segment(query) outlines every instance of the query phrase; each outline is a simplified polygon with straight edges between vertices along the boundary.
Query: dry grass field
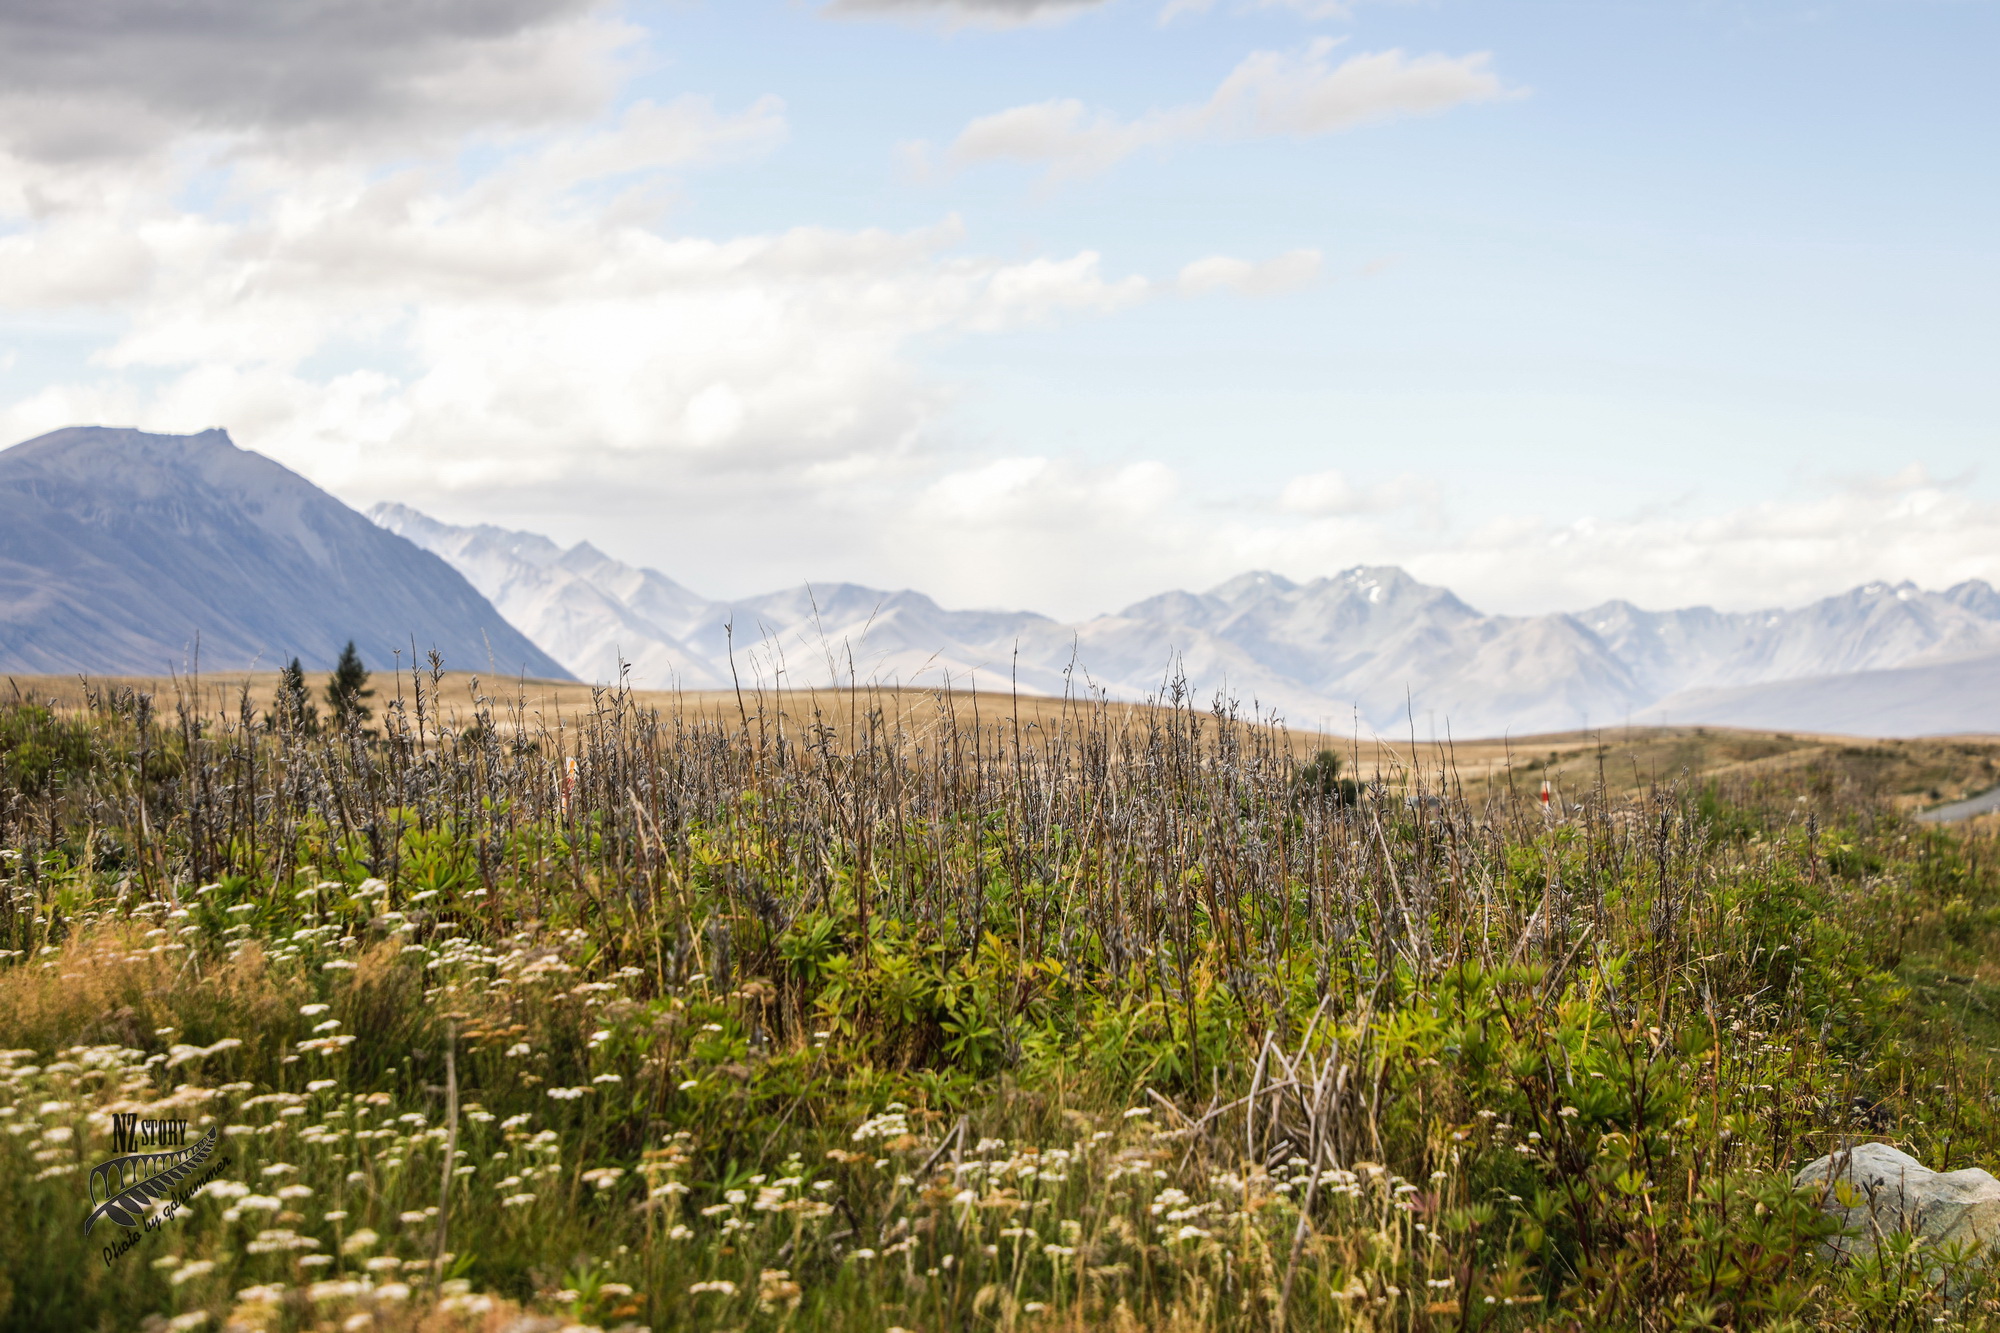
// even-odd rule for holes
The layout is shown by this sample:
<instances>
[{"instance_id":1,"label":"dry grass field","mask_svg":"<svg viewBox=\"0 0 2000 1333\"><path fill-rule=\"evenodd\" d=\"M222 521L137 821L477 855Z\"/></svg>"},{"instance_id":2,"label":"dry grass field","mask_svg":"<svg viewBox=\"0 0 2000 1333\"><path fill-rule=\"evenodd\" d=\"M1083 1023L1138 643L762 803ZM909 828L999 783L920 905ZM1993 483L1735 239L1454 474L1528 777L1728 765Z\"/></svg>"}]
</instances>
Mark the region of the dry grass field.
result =
<instances>
[{"instance_id":1,"label":"dry grass field","mask_svg":"<svg viewBox=\"0 0 2000 1333\"><path fill-rule=\"evenodd\" d=\"M1496 799L1536 803L1545 781L1556 798L1575 801L1598 788L1625 797L1662 785L1719 782L1740 785L1789 780L1809 770L1910 811L1960 799L2000 785L2000 735L1887 739L1690 726L1621 728L1436 742L1380 734L1337 736L1246 721L1304 762L1328 748L1340 756L1342 771L1396 794L1448 792L1479 805ZM770 744L787 735L827 737L836 748L852 748L857 738L897 736L920 748L948 733L988 732L996 742L1081 731L1094 726L1129 727L1168 711L1140 703L1106 703L988 692L952 694L927 687L765 691L753 685L741 691L628 691L630 705L689 723L746 728ZM268 712L280 679L277 672L218 673L204 678L23 676L0 678L0 697L82 709L92 694L136 688L164 701L183 697L200 716L219 717ZM484 700L506 724L559 734L601 705L609 690L573 682L503 680L447 671L436 681L433 705L445 719L469 718ZM408 671L375 675L376 705L415 695L420 684Z\"/></svg>"},{"instance_id":2,"label":"dry grass field","mask_svg":"<svg viewBox=\"0 0 2000 1333\"><path fill-rule=\"evenodd\" d=\"M1833 1223L1791 1173L1857 1137L1886 1138L1941 1170L2000 1161L2000 862L1991 829L1918 825L1909 808L1989 781L1990 741L1871 742L1679 728L1425 746L1299 734L1207 711L914 691L664 696L378 674L368 720L288 704L275 677L0 683L0 1277L0 1328L28 1331L499 1333L505 1329L795 1333L1201 1333L2000 1328L2000 1273L1979 1254L1897 1240L1863 1263L1827 1259ZM123 1116L184 1123L193 1145L181 1196L128 1196L102 1173Z\"/></svg>"}]
</instances>

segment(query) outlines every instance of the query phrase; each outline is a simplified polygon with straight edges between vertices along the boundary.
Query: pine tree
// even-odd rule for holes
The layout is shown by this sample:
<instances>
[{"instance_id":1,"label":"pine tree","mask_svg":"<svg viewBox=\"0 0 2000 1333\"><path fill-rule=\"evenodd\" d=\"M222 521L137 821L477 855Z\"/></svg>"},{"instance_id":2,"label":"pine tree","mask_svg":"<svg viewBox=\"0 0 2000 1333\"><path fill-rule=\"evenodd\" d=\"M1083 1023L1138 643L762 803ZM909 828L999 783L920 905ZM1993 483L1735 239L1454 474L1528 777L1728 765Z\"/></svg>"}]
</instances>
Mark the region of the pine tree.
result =
<instances>
[{"instance_id":1,"label":"pine tree","mask_svg":"<svg viewBox=\"0 0 2000 1333\"><path fill-rule=\"evenodd\" d=\"M373 696L374 691L367 687L369 673L363 664L351 639L344 648L326 687L325 696L333 712L336 723L342 727L366 722L373 711L363 702Z\"/></svg>"},{"instance_id":2,"label":"pine tree","mask_svg":"<svg viewBox=\"0 0 2000 1333\"><path fill-rule=\"evenodd\" d=\"M1310 798L1331 804L1351 807L1359 803L1362 789L1357 780L1340 776L1341 756L1333 749L1321 749L1313 760L1299 768L1296 781L1300 792Z\"/></svg>"},{"instance_id":3,"label":"pine tree","mask_svg":"<svg viewBox=\"0 0 2000 1333\"><path fill-rule=\"evenodd\" d=\"M274 723L278 728L295 735L312 733L318 730L318 715L309 693L300 659L295 656L288 666L283 669L274 704Z\"/></svg>"}]
</instances>

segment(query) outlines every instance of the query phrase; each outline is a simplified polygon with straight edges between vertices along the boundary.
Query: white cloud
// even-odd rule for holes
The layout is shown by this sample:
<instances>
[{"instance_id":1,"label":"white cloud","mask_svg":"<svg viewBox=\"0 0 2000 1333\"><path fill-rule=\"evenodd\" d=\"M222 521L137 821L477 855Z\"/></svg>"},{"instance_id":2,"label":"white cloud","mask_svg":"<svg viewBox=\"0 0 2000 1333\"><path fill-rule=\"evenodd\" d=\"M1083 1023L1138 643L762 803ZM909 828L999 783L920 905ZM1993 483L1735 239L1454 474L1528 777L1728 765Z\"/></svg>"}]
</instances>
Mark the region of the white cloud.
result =
<instances>
[{"instance_id":1,"label":"white cloud","mask_svg":"<svg viewBox=\"0 0 2000 1333\"><path fill-rule=\"evenodd\" d=\"M2000 583L2000 557L1991 536L2000 529L2000 505L1984 501L1913 466L1893 476L1850 481L1814 495L1749 505L1697 517L1655 515L1626 519L1584 518L1561 522L1529 517L1490 522L1450 546L1412 560L1412 568L1442 581L1456 580L1498 605L1535 609L1576 608L1619 597L1652 607L1705 603L1728 609L1795 604L1868 581L1907 578L1937 588L1972 577Z\"/></svg>"},{"instance_id":2,"label":"white cloud","mask_svg":"<svg viewBox=\"0 0 2000 1333\"><path fill-rule=\"evenodd\" d=\"M1357 0L1243 0L1234 7L1240 10L1291 10L1305 19L1314 21L1351 18ZM1168 0L1160 10L1159 21L1164 25L1186 15L1206 14L1215 8L1217 0Z\"/></svg>"},{"instance_id":3,"label":"white cloud","mask_svg":"<svg viewBox=\"0 0 2000 1333\"><path fill-rule=\"evenodd\" d=\"M1109 0L832 0L824 12L839 17L864 17L885 16L905 18L943 17L952 22L1005 26L1064 17L1104 4Z\"/></svg>"},{"instance_id":4,"label":"white cloud","mask_svg":"<svg viewBox=\"0 0 2000 1333\"><path fill-rule=\"evenodd\" d=\"M1161 282L1113 271L1096 253L1005 259L968 253L956 219L904 232L802 228L722 239L664 233L589 196L598 178L762 148L783 128L766 103L733 113L675 103L562 137L578 151L565 171L551 139L527 145L474 181L417 168L382 178L330 166L248 168L234 209L203 215L131 192L99 212L62 210L0 241L0 301L13 308L116 309L125 325L89 371L0 408L0 440L87 420L189 430L220 425L359 503L384 498L581 537L720 593L837 576L923 589L952 604L1013 604L1079 617L1173 586L1203 587L1255 566L1306 578L1364 562L1397 562L1493 611L1577 608L1620 595L1648 605L1793 603L1874 578L2000 578L2000 508L1916 473L1708 516L1569 519L1523 515L1455 528L1451 510L1487 511L1441 481L1320 469L1271 487L1262 502L1218 504L1214 481L1144 458L1104 468L1001 446L979 459L950 424L951 387L918 369L930 343L1123 309L1166 292L1257 292L1311 279L1318 257L1305 250L1260 262L1210 255ZM340 347L375 348L373 367L314 368Z\"/></svg>"},{"instance_id":5,"label":"white cloud","mask_svg":"<svg viewBox=\"0 0 2000 1333\"><path fill-rule=\"evenodd\" d=\"M702 389L689 398L684 414L684 430L689 441L696 446L710 447L727 443L740 432L745 422L746 410L742 399L728 383L717 382Z\"/></svg>"},{"instance_id":6,"label":"white cloud","mask_svg":"<svg viewBox=\"0 0 2000 1333\"><path fill-rule=\"evenodd\" d=\"M517 194L535 201L588 184L759 153L774 147L786 137L787 127L782 100L764 96L738 116L720 114L708 98L690 95L663 106L644 99L625 108L612 126L553 137L503 170L483 180L477 196L483 200L498 194Z\"/></svg>"},{"instance_id":7,"label":"white cloud","mask_svg":"<svg viewBox=\"0 0 2000 1333\"><path fill-rule=\"evenodd\" d=\"M1799 604L1873 580L1907 578L1936 589L1972 577L2000 583L2000 557L1991 536L2000 526L2000 506L1914 472L1833 486L1818 494L1695 516L1548 518L1525 513L1466 527L1449 523L1450 500L1476 509L1478 496L1444 494L1433 480L1404 476L1372 481L1326 471L1290 479L1269 506L1210 507L1211 482L1152 460L1094 468L1062 459L1014 456L970 465L876 494L844 492L838 524L865 537L866 554L852 567L883 585L918 587L950 605L1010 605L1080 619L1171 588L1203 589L1249 569L1270 569L1304 580L1365 563L1401 564L1423 580L1450 587L1482 611L1517 613L1583 609L1617 597L1654 609L1703 604L1734 610Z\"/></svg>"},{"instance_id":8,"label":"white cloud","mask_svg":"<svg viewBox=\"0 0 2000 1333\"><path fill-rule=\"evenodd\" d=\"M1319 250L1306 248L1290 251L1260 263L1229 256L1212 256L1189 263L1180 272L1178 286L1183 293L1193 295L1224 291L1255 296L1278 294L1306 286L1316 279L1321 269L1321 256Z\"/></svg>"},{"instance_id":9,"label":"white cloud","mask_svg":"<svg viewBox=\"0 0 2000 1333\"><path fill-rule=\"evenodd\" d=\"M1282 489L1278 503L1280 509L1287 512L1307 514L1333 514L1359 512L1367 507L1362 493L1345 474L1336 469L1293 477Z\"/></svg>"},{"instance_id":10,"label":"white cloud","mask_svg":"<svg viewBox=\"0 0 2000 1333\"><path fill-rule=\"evenodd\" d=\"M1089 530L1115 517L1148 521L1181 493L1178 478L1166 465L1151 461L1104 468L1088 468L1069 461L1037 457L1006 457L943 475L923 491L923 511L963 535L974 529L995 532L1010 543L1029 531Z\"/></svg>"},{"instance_id":11,"label":"white cloud","mask_svg":"<svg viewBox=\"0 0 2000 1333\"><path fill-rule=\"evenodd\" d=\"M949 160L958 165L1005 159L1056 162L1064 175L1082 175L1102 169L1146 146L1174 136L1165 126L1148 123L1122 123L1105 116L1092 117L1077 99L1058 99L1011 108L976 119L962 131L949 150Z\"/></svg>"},{"instance_id":12,"label":"white cloud","mask_svg":"<svg viewBox=\"0 0 2000 1333\"><path fill-rule=\"evenodd\" d=\"M1171 290L1276 291L1311 278L1318 255L1302 250L1260 263L1212 255L1168 283L1112 271L1096 252L1003 259L967 253L957 219L903 232L801 228L721 239L668 233L603 190L644 192L684 165L764 150L785 134L782 110L770 99L733 113L689 98L663 106L641 103L595 129L566 129L526 140L474 178L423 164L380 176L344 163L244 162L229 178L225 209L186 212L169 186L47 216L0 242L0 306L117 310L121 328L95 355L96 368L0 409L0 440L83 421L108 420L175 430L227 425L243 440L356 499L395 498L424 504L475 492L499 503L564 505L599 488L615 490L622 505L710 496L716 514L741 514L756 490L833 513L827 495L920 484L937 469L949 389L915 368L922 344L1116 312ZM369 368L328 372L361 351Z\"/></svg>"},{"instance_id":13,"label":"white cloud","mask_svg":"<svg viewBox=\"0 0 2000 1333\"><path fill-rule=\"evenodd\" d=\"M1496 99L1509 93L1488 67L1491 58L1486 52L1453 57L1432 54L1411 59L1398 50L1352 56L1334 67L1326 60L1337 44L1331 39L1318 39L1302 53L1255 52L1232 71L1211 100L1213 119L1244 134L1316 136L1395 116L1437 112L1462 103Z\"/></svg>"},{"instance_id":14,"label":"white cloud","mask_svg":"<svg viewBox=\"0 0 2000 1333\"><path fill-rule=\"evenodd\" d=\"M1301 578L1360 563L1401 563L1422 579L1449 586L1482 610L1516 612L1575 610L1620 597L1651 608L1706 604L1733 610L1796 604L1872 580L1908 578L1934 588L1976 577L2000 583L2000 557L1991 536L2000 526L2000 506L1910 467L1893 476L1852 480L1797 497L1694 515L1591 516L1561 519L1529 514L1498 516L1470 526L1451 526L1441 506L1455 500L1476 512L1478 496L1450 494L1449 485L1408 477L1368 486L1333 471L1294 477L1281 489L1278 508L1299 520L1240 519L1211 528L1204 562L1220 576L1248 567L1270 567Z\"/></svg>"},{"instance_id":15,"label":"white cloud","mask_svg":"<svg viewBox=\"0 0 2000 1333\"><path fill-rule=\"evenodd\" d=\"M1378 514L1401 510L1435 510L1441 496L1439 484L1410 473L1374 484L1359 484L1340 470L1327 470L1293 477L1281 488L1275 508L1282 513L1321 517L1337 515ZM1434 512L1427 517L1427 527L1437 527L1438 517Z\"/></svg>"},{"instance_id":16,"label":"white cloud","mask_svg":"<svg viewBox=\"0 0 2000 1333\"><path fill-rule=\"evenodd\" d=\"M497 520L583 538L719 594L835 577L922 588L950 604L1013 605L1082 617L1173 586L1205 587L1251 567L1307 578L1365 562L1400 563L1490 611L1576 609L1619 595L1647 605L1797 603L1868 579L1909 577L1932 586L1974 576L2000 581L2000 508L1916 472L1706 516L1547 518L1528 514L1454 527L1453 507L1484 515L1483 501L1437 481L1326 468L1291 478L1249 503L1221 504L1214 479L1144 458L1104 467L1001 447L980 459L950 425L951 388L917 369L926 343L1125 308L1166 291L1264 290L1312 271L1300 254L1256 264L1219 255L1196 261L1165 284L1111 271L1095 253L1010 260L968 254L956 220L905 232L799 229L721 239L668 234L577 203L571 185L540 186L535 148L467 184L419 171L375 180L318 167L247 193L248 211L225 217L185 215L163 202L108 219L65 212L4 240L0 300L78 308L109 301L130 318L91 372L0 408L0 440L87 420L191 430L218 424L357 502L400 498L457 518ZM764 111L714 116L716 152L765 141ZM397 350L376 368L315 371L316 360L345 345ZM700 159L704 143L675 141L663 154L606 152L600 162Z\"/></svg>"},{"instance_id":17,"label":"white cloud","mask_svg":"<svg viewBox=\"0 0 2000 1333\"><path fill-rule=\"evenodd\" d=\"M1255 566L1306 578L1363 562L1397 562L1491 610L1571 609L1620 595L1651 605L1792 603L1874 578L2000 579L2000 508L1916 473L1699 517L1504 518L1454 528L1452 504L1485 515L1481 499L1416 479L1320 469L1226 505L1213 479L1142 457L1099 468L1037 452L1033 440L975 447L950 424L953 386L920 369L924 349L943 341L1124 310L1164 294L1269 294L1316 280L1322 256L1303 249L1260 261L1212 254L1159 279L1128 273L1095 251L1003 258L970 252L957 219L900 231L795 227L718 238L672 232L659 221L659 196L692 166L771 151L788 132L775 98L730 110L693 97L600 115L624 32L605 10L579 0L425 1L354 33L324 28L331 7L249 9L219 0L160 10L118 0L134 24L214 21L216 62L265 59L247 88L204 88L222 64L149 72L132 63L167 38L86 37L52 8L51 69L78 71L95 50L106 70L70 96L29 60L20 5L0 21L0 308L116 322L87 369L0 406L0 443L88 420L188 431L218 425L360 503L384 497L592 540L718 593L835 576L920 587L953 604L1016 604L1077 617L1173 586L1203 587ZM950 161L1022 158L1070 175L1177 142L1311 134L1508 94L1482 56L1358 55L1338 63L1325 42L1246 58L1203 104L1121 122L1067 101L1020 107L969 125ZM122 115L136 128L122 145L92 137ZM1057 7L995 4L987 17L1053 14ZM309 47L324 40L327 69L310 69Z\"/></svg>"},{"instance_id":18,"label":"white cloud","mask_svg":"<svg viewBox=\"0 0 2000 1333\"><path fill-rule=\"evenodd\" d=\"M0 237L0 307L43 308L96 305L111 302L144 286L151 276L156 256L144 237L126 231L109 218L93 217L44 233L20 232Z\"/></svg>"},{"instance_id":19,"label":"white cloud","mask_svg":"<svg viewBox=\"0 0 2000 1333\"><path fill-rule=\"evenodd\" d=\"M117 191L83 196L0 239L0 308L116 311L119 329L93 357L95 366L0 408L0 440L93 419L188 430L217 425L354 499L393 498L433 504L475 494L494 504L582 512L607 492L614 508L687 503L702 511L692 525L793 505L829 516L936 479L950 389L915 368L923 343L1115 312L1177 287L1109 269L1096 252L1003 259L966 253L958 219L908 231L796 229L721 238L668 233L646 207L626 207L690 164L763 151L785 135L783 109L770 98L731 112L692 97L662 106L641 102L593 128L561 128L517 140L477 175L421 162L382 175L362 163L255 156L232 167L219 207L193 212L177 202L184 179L132 168ZM1300 280L1317 260L1303 251L1260 264L1218 256L1192 266L1185 286L1266 290Z\"/></svg>"},{"instance_id":20,"label":"white cloud","mask_svg":"<svg viewBox=\"0 0 2000 1333\"><path fill-rule=\"evenodd\" d=\"M747 472L864 454L893 458L928 421L936 392L918 384L904 358L912 339L960 331L1004 330L1071 312L1116 309L1148 294L1144 278L1106 278L1095 254L1017 262L958 257L956 223L907 234L794 231L714 242L557 215L532 218L417 196L391 209L365 192L308 211L293 197L283 224L213 229L197 244L145 254L130 330L102 355L107 367L169 375L146 416L157 424L229 421L261 446L337 485L427 486L443 468L465 481L576 479L626 457L669 473L677 464ZM341 339L401 344L407 371L356 382L315 381L300 364ZM70 386L9 410L4 418L16 438L67 420L94 418L87 386ZM352 433L367 443L343 466L330 466L318 446L341 406L378 424ZM130 392L121 388L104 405L127 405Z\"/></svg>"},{"instance_id":21,"label":"white cloud","mask_svg":"<svg viewBox=\"0 0 2000 1333\"><path fill-rule=\"evenodd\" d=\"M1144 277L1133 276L1109 282L1099 274L1100 255L1086 251L1065 260L1036 259L994 270L979 310L968 320L968 327L985 331L1044 321L1059 313L1070 311L1106 313L1144 300L1151 288Z\"/></svg>"},{"instance_id":22,"label":"white cloud","mask_svg":"<svg viewBox=\"0 0 2000 1333\"><path fill-rule=\"evenodd\" d=\"M951 145L947 160L958 166L1004 159L1047 163L1055 176L1080 176L1099 171L1136 152L1185 142L1283 136L1314 137L1400 116L1438 112L1460 104L1516 95L1490 70L1488 54L1408 56L1399 50L1355 55L1335 65L1329 58L1337 43L1320 38L1300 52L1255 52L1234 68L1205 103L1152 112L1131 121L1089 112L1079 100L1059 99L1011 108L972 121Z\"/></svg>"}]
</instances>

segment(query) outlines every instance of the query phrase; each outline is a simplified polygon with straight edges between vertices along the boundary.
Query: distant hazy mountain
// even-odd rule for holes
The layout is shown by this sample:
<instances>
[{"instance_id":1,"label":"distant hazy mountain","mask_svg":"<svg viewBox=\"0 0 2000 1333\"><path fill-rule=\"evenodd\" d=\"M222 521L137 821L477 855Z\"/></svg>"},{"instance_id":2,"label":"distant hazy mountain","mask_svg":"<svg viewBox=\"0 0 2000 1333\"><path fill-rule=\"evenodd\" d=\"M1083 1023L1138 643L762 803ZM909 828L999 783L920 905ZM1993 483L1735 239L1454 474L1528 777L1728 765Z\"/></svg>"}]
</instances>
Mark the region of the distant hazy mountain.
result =
<instances>
[{"instance_id":1,"label":"distant hazy mountain","mask_svg":"<svg viewBox=\"0 0 2000 1333\"><path fill-rule=\"evenodd\" d=\"M0 451L0 670L22 672L152 673L189 666L198 643L203 668L277 667L295 655L315 669L330 666L350 637L372 669L435 647L450 666L567 679L568 673L495 610L450 564L385 530L274 461L236 447L221 429L179 437L100 426L64 429Z\"/></svg>"},{"instance_id":2,"label":"distant hazy mountain","mask_svg":"<svg viewBox=\"0 0 2000 1333\"><path fill-rule=\"evenodd\" d=\"M887 593L843 583L818 585L732 601L704 599L656 571L622 564L583 542L566 550L544 537L490 526L462 527L440 523L406 506L381 503L368 512L377 523L450 561L509 619L585 680L614 681L623 662L635 683L648 688L711 689L732 683L731 650L743 681L787 679L801 686L851 680L942 681L979 670L989 686L998 651L1002 663L1015 638L1056 623L1031 613L948 612L918 592ZM1036 693L1061 689L1061 669L1023 672L1022 687Z\"/></svg>"},{"instance_id":3,"label":"distant hazy mountain","mask_svg":"<svg viewBox=\"0 0 2000 1333\"><path fill-rule=\"evenodd\" d=\"M1968 581L1941 593L1927 592L1910 583L1865 585L1798 609L1726 614L1706 608L1648 613L1623 602L1607 603L1577 616L1630 666L1643 693L1657 697L1681 690L1717 688L1937 662L2000 650L2000 595L1982 581Z\"/></svg>"},{"instance_id":4,"label":"distant hazy mountain","mask_svg":"<svg viewBox=\"0 0 2000 1333\"><path fill-rule=\"evenodd\" d=\"M1914 736L1965 733L2000 733L2000 653L1930 665L1910 666L1811 677L1724 689L1696 690L1678 694L1635 716L1634 722L1667 724L1695 722L1767 730L1835 733L1874 736Z\"/></svg>"},{"instance_id":5,"label":"distant hazy mountain","mask_svg":"<svg viewBox=\"0 0 2000 1333\"><path fill-rule=\"evenodd\" d=\"M1489 616L1393 567L1360 567L1300 585L1270 573L1247 573L1204 593L1170 592L1073 625L1029 613L945 610L923 595L836 584L727 602L706 600L655 572L621 564L585 544L566 550L534 534L447 525L391 504L370 516L451 561L520 628L586 679L612 679L623 659L642 686L704 688L728 683L731 623L740 675L771 680L780 661L795 684L841 679L962 682L975 671L980 685L1056 693L1068 675L1126 700L1157 695L1177 663L1203 698L1218 689L1310 728L1430 736L1520 734L1653 718L1719 722L1765 705L1726 692L1783 681L1815 681L2000 653L2000 594L1976 581L1936 594L1908 585L1871 584L1799 609L1724 614L1705 607L1654 613L1617 601L1575 615ZM1915 734L1885 720L1924 718L1926 732L1980 727L1985 707L1943 695L1917 711L1893 711L1890 693L1929 676L1888 678L1857 694L1815 683L1843 731ZM1877 698L1886 725L1870 724L1861 697ZM1832 722L1786 721L1781 726L1833 731Z\"/></svg>"}]
</instances>

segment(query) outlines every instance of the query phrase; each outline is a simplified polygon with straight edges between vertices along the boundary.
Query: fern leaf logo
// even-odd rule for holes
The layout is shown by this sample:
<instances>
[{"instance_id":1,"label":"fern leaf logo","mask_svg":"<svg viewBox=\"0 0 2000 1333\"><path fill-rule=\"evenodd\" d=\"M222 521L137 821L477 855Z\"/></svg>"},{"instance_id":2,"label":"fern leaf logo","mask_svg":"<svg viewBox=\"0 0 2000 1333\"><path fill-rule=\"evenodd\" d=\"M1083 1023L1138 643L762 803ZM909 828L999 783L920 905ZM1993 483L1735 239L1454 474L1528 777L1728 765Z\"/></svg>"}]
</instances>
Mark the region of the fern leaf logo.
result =
<instances>
[{"instance_id":1,"label":"fern leaf logo","mask_svg":"<svg viewBox=\"0 0 2000 1333\"><path fill-rule=\"evenodd\" d=\"M107 1218L120 1227L138 1227L148 1204L168 1194L174 1187L193 1174L214 1152L218 1130L212 1126L204 1136L186 1148L163 1152L126 1154L93 1166L89 1180L89 1190L94 1206L84 1221L83 1231L87 1236L100 1218Z\"/></svg>"}]
</instances>

